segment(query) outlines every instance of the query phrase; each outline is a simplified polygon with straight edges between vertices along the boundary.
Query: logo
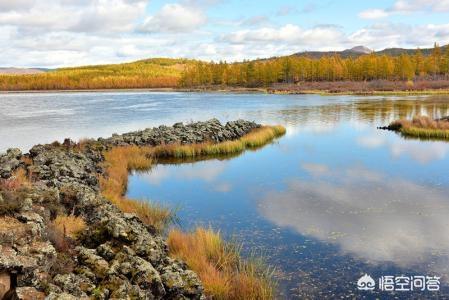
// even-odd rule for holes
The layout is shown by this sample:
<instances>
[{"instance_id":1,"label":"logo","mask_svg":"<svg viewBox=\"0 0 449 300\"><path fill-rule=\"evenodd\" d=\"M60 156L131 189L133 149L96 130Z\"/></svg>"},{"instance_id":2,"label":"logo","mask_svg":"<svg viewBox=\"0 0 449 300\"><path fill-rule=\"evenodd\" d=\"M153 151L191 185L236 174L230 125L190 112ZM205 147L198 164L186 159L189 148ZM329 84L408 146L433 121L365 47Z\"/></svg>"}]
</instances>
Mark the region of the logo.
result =
<instances>
[{"instance_id":1,"label":"logo","mask_svg":"<svg viewBox=\"0 0 449 300\"><path fill-rule=\"evenodd\" d=\"M358 289L363 291L374 290L375 288L375 282L373 278L367 274L365 274L365 275L358 279L357 284Z\"/></svg>"},{"instance_id":2,"label":"logo","mask_svg":"<svg viewBox=\"0 0 449 300\"><path fill-rule=\"evenodd\" d=\"M440 281L441 277L437 276L433 276L415 275L411 276L399 275L401 276L383 275L378 280L378 289L381 291L410 292L415 291L426 291L435 292L440 290ZM357 280L357 286L358 290L365 291L372 291L376 289L376 282L370 275L366 274Z\"/></svg>"}]
</instances>

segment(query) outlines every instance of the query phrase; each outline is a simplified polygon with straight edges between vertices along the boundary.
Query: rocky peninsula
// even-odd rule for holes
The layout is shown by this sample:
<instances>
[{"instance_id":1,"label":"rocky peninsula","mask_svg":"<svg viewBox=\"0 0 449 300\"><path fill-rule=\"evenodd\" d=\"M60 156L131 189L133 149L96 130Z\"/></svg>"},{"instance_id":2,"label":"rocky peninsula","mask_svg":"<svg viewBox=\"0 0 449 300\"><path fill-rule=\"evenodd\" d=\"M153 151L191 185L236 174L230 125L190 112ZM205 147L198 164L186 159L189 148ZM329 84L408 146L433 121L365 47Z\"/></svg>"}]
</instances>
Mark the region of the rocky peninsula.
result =
<instances>
[{"instance_id":1,"label":"rocky peninsula","mask_svg":"<svg viewBox=\"0 0 449 300\"><path fill-rule=\"evenodd\" d=\"M187 124L177 123L170 127L164 126L103 138L76 143L68 139L61 143L37 145L24 155L19 149L10 149L0 156L0 299L113 299L205 299L203 285L196 273L183 262L169 257L169 251L163 234L152 226L145 223L135 214L123 212L101 194L99 178L107 176L104 165L105 160L104 153L114 147L137 146L183 145L232 141L241 138L262 125L242 120L221 124L216 118L209 121ZM78 219L81 223L79 232L72 234L68 223L61 228L54 225L59 216Z\"/></svg>"}]
</instances>

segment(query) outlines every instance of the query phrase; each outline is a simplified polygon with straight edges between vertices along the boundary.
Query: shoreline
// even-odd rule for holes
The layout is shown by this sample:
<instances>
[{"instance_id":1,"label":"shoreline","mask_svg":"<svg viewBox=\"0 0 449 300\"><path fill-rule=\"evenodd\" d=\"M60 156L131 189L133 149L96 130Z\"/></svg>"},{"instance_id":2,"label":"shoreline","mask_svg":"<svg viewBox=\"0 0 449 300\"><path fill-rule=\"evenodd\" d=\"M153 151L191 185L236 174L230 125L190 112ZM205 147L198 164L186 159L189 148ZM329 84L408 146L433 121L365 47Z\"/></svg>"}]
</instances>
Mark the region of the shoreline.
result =
<instances>
[{"instance_id":1,"label":"shoreline","mask_svg":"<svg viewBox=\"0 0 449 300\"><path fill-rule=\"evenodd\" d=\"M388 91L377 90L369 91L352 91L334 92L326 90L296 90L264 88L228 88L224 89L220 88L165 88L135 88L131 89L91 89L69 90L29 90L7 91L0 91L0 95L15 94L49 94L54 93L58 94L83 93L131 93L135 92L148 93L156 92L165 93L200 93L243 94L262 94L285 95L311 95L334 96L389 96L437 95L449 95L449 89L408 90Z\"/></svg>"}]
</instances>

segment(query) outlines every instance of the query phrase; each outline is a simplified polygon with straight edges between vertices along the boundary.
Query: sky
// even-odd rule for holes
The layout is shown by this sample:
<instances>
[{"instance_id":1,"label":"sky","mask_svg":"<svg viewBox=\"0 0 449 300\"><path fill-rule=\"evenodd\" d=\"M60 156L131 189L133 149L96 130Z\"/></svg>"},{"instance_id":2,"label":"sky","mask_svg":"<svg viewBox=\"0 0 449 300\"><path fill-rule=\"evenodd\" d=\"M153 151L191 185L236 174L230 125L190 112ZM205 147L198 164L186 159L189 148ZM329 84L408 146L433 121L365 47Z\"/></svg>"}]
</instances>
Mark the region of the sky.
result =
<instances>
[{"instance_id":1,"label":"sky","mask_svg":"<svg viewBox=\"0 0 449 300\"><path fill-rule=\"evenodd\" d=\"M0 0L0 67L41 67L52 68L68 66L125 62L154 57L191 58L206 60L217 60L235 61L284 55L307 50L342 50L360 45L376 50L392 47L422 48L431 46L436 42L442 45L449 44L449 0L381 0L373 1L347 0L301 1L229 0L176 0L170 1L148 0Z\"/></svg>"}]
</instances>

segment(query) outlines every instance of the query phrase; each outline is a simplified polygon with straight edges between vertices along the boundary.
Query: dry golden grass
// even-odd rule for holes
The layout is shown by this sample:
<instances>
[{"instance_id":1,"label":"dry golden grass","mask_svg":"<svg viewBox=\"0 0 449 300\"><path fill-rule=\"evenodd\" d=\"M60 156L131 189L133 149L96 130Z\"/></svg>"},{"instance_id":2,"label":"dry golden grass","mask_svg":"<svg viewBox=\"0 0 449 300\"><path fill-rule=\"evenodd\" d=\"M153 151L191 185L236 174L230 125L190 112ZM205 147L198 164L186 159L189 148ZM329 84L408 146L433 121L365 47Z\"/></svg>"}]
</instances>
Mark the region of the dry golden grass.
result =
<instances>
[{"instance_id":1,"label":"dry golden grass","mask_svg":"<svg viewBox=\"0 0 449 300\"><path fill-rule=\"evenodd\" d=\"M421 116L413 118L410 122L410 120L401 120L395 121L390 124L390 128L397 130L403 134L403 135L408 136L429 139L438 139L449 140L449 121L445 120L435 120L426 116Z\"/></svg>"},{"instance_id":2,"label":"dry golden grass","mask_svg":"<svg viewBox=\"0 0 449 300\"><path fill-rule=\"evenodd\" d=\"M216 155L233 154L243 152L244 150L262 146L270 142L275 138L284 135L287 130L282 126L263 126L252 131L238 140L229 141L213 144L215 143L208 143L184 145L178 145L174 144L170 145L162 145L153 148L155 157L176 158L186 158L206 156Z\"/></svg>"},{"instance_id":3,"label":"dry golden grass","mask_svg":"<svg viewBox=\"0 0 449 300\"><path fill-rule=\"evenodd\" d=\"M84 220L80 217L72 216L57 216L55 220L53 220L52 224L53 228L64 234L64 236L66 236L74 239L78 233L85 229L86 228L86 224Z\"/></svg>"},{"instance_id":4,"label":"dry golden grass","mask_svg":"<svg viewBox=\"0 0 449 300\"><path fill-rule=\"evenodd\" d=\"M274 299L274 285L268 270L261 265L254 262L245 262L240 258L239 248L234 245L224 242L219 233L210 229L198 228L190 233L184 233L177 229L170 231L168 239L168 243L171 256L185 261L189 267L197 273L203 283L205 289L206 295L215 299Z\"/></svg>"},{"instance_id":5,"label":"dry golden grass","mask_svg":"<svg viewBox=\"0 0 449 300\"><path fill-rule=\"evenodd\" d=\"M11 177L7 179L0 179L0 190L15 191L25 188L27 188L31 186L31 182L30 177L25 169L21 168L18 168L13 172Z\"/></svg>"},{"instance_id":6,"label":"dry golden grass","mask_svg":"<svg viewBox=\"0 0 449 300\"><path fill-rule=\"evenodd\" d=\"M127 147L117 147L105 153L105 164L107 171L108 177L100 177L100 183L102 194L122 211L126 213L134 213L146 224L154 226L157 230L162 231L173 218L172 210L153 203L130 199L124 197L127 187L129 170L146 170L150 168L153 161L151 157L152 151L151 147L145 147L129 146Z\"/></svg>"},{"instance_id":7,"label":"dry golden grass","mask_svg":"<svg viewBox=\"0 0 449 300\"><path fill-rule=\"evenodd\" d=\"M20 160L27 166L29 166L33 164L33 160L30 157L26 156L22 156Z\"/></svg>"},{"instance_id":8,"label":"dry golden grass","mask_svg":"<svg viewBox=\"0 0 449 300\"><path fill-rule=\"evenodd\" d=\"M151 147L142 147L134 146L116 147L104 153L107 176L100 178L100 185L102 194L124 212L130 213L134 213L145 223L153 226L158 230L162 230L174 219L173 212L169 209L157 204L130 199L124 197L127 188L128 178L128 173L133 170L148 170L158 158L188 158L206 156L238 153L248 149L261 146L271 141L275 138L285 134L285 128L281 126L264 126L253 131L238 140L214 144L210 143L183 145L174 144Z\"/></svg>"},{"instance_id":9,"label":"dry golden grass","mask_svg":"<svg viewBox=\"0 0 449 300\"><path fill-rule=\"evenodd\" d=\"M21 168L19 168L15 171L14 172L12 177L19 182L19 184L23 187L29 187L31 184L31 182L29 178L28 173L25 169Z\"/></svg>"}]
</instances>

